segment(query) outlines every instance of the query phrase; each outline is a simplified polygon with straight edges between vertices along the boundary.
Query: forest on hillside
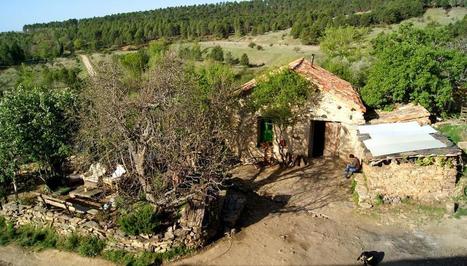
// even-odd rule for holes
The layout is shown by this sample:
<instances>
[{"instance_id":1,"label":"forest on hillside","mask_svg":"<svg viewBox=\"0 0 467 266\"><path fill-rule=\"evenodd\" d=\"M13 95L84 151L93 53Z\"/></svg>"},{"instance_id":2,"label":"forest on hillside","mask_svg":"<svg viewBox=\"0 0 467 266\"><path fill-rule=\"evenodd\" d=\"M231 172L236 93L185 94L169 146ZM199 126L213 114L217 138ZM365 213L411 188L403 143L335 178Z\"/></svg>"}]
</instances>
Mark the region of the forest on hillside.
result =
<instances>
[{"instance_id":1,"label":"forest on hillside","mask_svg":"<svg viewBox=\"0 0 467 266\"><path fill-rule=\"evenodd\" d=\"M10 32L0 33L0 66L16 65L25 62L35 62L72 54L79 50L98 51L107 48L115 48L127 45L143 44L151 40L163 38L185 40L221 39L233 35L262 34L266 32L291 28L293 37L301 39L304 44L316 44L323 35L326 28L332 26L367 26L377 24L387 24L399 22L405 19L421 15L426 7L442 7L467 6L466 0L291 0L266 0L264 1L246 1L167 8L150 11L127 13L87 19L72 19L65 21L25 25L22 32Z\"/></svg>"}]
</instances>

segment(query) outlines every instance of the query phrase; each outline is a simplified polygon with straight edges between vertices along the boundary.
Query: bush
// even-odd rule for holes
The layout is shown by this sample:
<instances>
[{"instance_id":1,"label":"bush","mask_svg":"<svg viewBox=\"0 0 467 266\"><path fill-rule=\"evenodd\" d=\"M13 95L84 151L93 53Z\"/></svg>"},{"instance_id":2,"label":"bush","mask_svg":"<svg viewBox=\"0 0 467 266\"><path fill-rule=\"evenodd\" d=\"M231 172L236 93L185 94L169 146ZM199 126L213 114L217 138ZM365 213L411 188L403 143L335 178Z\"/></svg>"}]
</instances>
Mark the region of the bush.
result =
<instances>
[{"instance_id":1,"label":"bush","mask_svg":"<svg viewBox=\"0 0 467 266\"><path fill-rule=\"evenodd\" d=\"M58 244L60 249L62 249L68 251L77 251L80 244L81 238L78 234L74 233L73 233L62 239L61 240Z\"/></svg>"},{"instance_id":2,"label":"bush","mask_svg":"<svg viewBox=\"0 0 467 266\"><path fill-rule=\"evenodd\" d=\"M160 253L146 252L146 251L138 253L132 253L122 250L108 250L103 253L103 257L108 260L120 265L142 266L155 265L159 265L165 261L169 261L177 257L182 256L188 254L191 250L184 247L176 247L166 252Z\"/></svg>"},{"instance_id":3,"label":"bush","mask_svg":"<svg viewBox=\"0 0 467 266\"><path fill-rule=\"evenodd\" d=\"M240 60L240 64L244 66L249 66L250 64L248 55L245 53L243 54L242 55Z\"/></svg>"},{"instance_id":4,"label":"bush","mask_svg":"<svg viewBox=\"0 0 467 266\"><path fill-rule=\"evenodd\" d=\"M0 217L0 245L6 245L10 243L13 239L15 234L15 230L14 229L13 224L7 222L5 218L1 216Z\"/></svg>"},{"instance_id":5,"label":"bush","mask_svg":"<svg viewBox=\"0 0 467 266\"><path fill-rule=\"evenodd\" d=\"M153 206L148 204L137 204L133 210L126 214L122 214L118 222L122 231L130 235L149 234L154 233L160 224L157 217L157 214Z\"/></svg>"},{"instance_id":6,"label":"bush","mask_svg":"<svg viewBox=\"0 0 467 266\"><path fill-rule=\"evenodd\" d=\"M222 62L224 61L224 54L223 50L221 46L217 45L218 46L213 47L209 55L209 58L215 61Z\"/></svg>"},{"instance_id":7,"label":"bush","mask_svg":"<svg viewBox=\"0 0 467 266\"><path fill-rule=\"evenodd\" d=\"M96 237L85 237L80 240L80 241L78 249L78 253L83 256L92 257L94 257L100 255L102 251L105 246L105 242Z\"/></svg>"},{"instance_id":8,"label":"bush","mask_svg":"<svg viewBox=\"0 0 467 266\"><path fill-rule=\"evenodd\" d=\"M253 48L257 45L253 42L250 42L248 46L248 47Z\"/></svg>"},{"instance_id":9,"label":"bush","mask_svg":"<svg viewBox=\"0 0 467 266\"><path fill-rule=\"evenodd\" d=\"M58 236L56 232L50 228L41 228L35 227L31 225L26 225L19 228L16 233L16 238L17 242L20 246L31 247L36 247L40 249L48 248L52 248L56 247L58 240Z\"/></svg>"}]
</instances>

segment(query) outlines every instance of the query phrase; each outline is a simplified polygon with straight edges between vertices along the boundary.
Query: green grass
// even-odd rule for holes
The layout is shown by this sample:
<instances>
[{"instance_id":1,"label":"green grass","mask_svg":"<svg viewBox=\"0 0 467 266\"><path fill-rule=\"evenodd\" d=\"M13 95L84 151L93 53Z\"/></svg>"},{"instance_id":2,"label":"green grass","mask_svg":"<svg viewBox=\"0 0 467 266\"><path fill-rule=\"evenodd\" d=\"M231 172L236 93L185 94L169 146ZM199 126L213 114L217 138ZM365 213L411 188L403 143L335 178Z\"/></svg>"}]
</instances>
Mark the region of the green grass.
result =
<instances>
[{"instance_id":1,"label":"green grass","mask_svg":"<svg viewBox=\"0 0 467 266\"><path fill-rule=\"evenodd\" d=\"M383 204L384 203L383 198L383 196L381 195L377 195L374 200L374 202L375 206L379 206Z\"/></svg>"},{"instance_id":2,"label":"green grass","mask_svg":"<svg viewBox=\"0 0 467 266\"><path fill-rule=\"evenodd\" d=\"M79 245L77 250L80 255L88 257L94 257L100 255L105 246L105 242L96 237L92 236L93 237L84 237L80 240Z\"/></svg>"},{"instance_id":3,"label":"green grass","mask_svg":"<svg viewBox=\"0 0 467 266\"><path fill-rule=\"evenodd\" d=\"M424 15L420 17L412 18L405 20L398 24L394 24L386 26L379 26L372 28L370 35L370 39L375 38L379 34L383 32L389 32L397 30L402 24L411 23L416 27L420 27L421 28L425 27L431 23L436 23L442 25L447 25L463 19L464 16L467 15L467 8L461 7L455 7L447 11L441 8L428 8Z\"/></svg>"},{"instance_id":4,"label":"green grass","mask_svg":"<svg viewBox=\"0 0 467 266\"><path fill-rule=\"evenodd\" d=\"M460 208L454 213L453 217L457 219L459 219L463 216L467 216L467 208Z\"/></svg>"},{"instance_id":5,"label":"green grass","mask_svg":"<svg viewBox=\"0 0 467 266\"><path fill-rule=\"evenodd\" d=\"M444 124L446 125L442 125L437 128L441 133L447 137L453 142L457 144L459 142L463 141L467 141L467 125L464 124L458 125Z\"/></svg>"},{"instance_id":6,"label":"green grass","mask_svg":"<svg viewBox=\"0 0 467 266\"><path fill-rule=\"evenodd\" d=\"M192 250L182 247L176 247L165 252L163 253L144 252L134 253L122 250L110 250L104 251L102 256L107 260L111 261L119 265L143 266L152 265L159 265L163 262L172 260L175 258L189 254Z\"/></svg>"}]
</instances>

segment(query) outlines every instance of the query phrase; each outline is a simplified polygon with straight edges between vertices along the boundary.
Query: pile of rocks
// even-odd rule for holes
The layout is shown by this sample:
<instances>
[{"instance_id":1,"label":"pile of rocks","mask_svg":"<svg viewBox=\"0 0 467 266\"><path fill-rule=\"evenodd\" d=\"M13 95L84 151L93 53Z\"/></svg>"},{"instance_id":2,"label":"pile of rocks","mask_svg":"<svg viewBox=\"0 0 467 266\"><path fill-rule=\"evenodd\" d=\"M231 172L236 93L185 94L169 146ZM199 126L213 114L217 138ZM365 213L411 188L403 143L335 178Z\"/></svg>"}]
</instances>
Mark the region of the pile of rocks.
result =
<instances>
[{"instance_id":1,"label":"pile of rocks","mask_svg":"<svg viewBox=\"0 0 467 266\"><path fill-rule=\"evenodd\" d=\"M182 227L181 224L187 224L187 222L179 221L174 225L168 227L165 233L150 235L128 236L116 227L110 226L104 222L99 222L91 215L75 215L59 209L47 209L39 203L35 205L23 205L15 202L11 202L4 205L2 210L0 210L0 215L6 218L17 226L31 224L35 226L44 227L49 226L55 229L58 234L63 235L68 235L74 232L84 236L96 236L107 241L107 249L121 249L129 251L139 251L164 252L178 246L197 247L202 243L202 232L201 227L195 228L191 228L186 226Z\"/></svg>"}]
</instances>

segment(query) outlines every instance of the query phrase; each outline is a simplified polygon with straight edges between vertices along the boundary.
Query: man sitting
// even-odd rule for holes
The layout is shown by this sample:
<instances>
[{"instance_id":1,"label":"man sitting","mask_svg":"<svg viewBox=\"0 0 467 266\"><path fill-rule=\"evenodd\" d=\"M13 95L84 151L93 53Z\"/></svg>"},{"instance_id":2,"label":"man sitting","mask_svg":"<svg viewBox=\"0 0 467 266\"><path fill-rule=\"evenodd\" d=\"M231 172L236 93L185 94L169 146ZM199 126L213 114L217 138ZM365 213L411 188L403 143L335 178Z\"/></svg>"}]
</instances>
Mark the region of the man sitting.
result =
<instances>
[{"instance_id":1,"label":"man sitting","mask_svg":"<svg viewBox=\"0 0 467 266\"><path fill-rule=\"evenodd\" d=\"M345 169L345 176L346 178L350 178L352 174L359 171L361 166L360 161L359 159L352 154L349 155L350 160L349 165L348 163Z\"/></svg>"}]
</instances>

